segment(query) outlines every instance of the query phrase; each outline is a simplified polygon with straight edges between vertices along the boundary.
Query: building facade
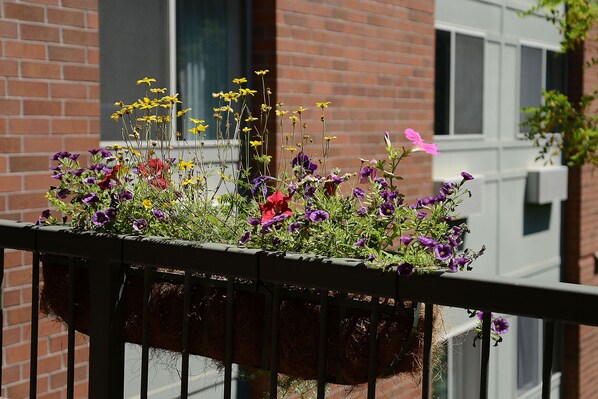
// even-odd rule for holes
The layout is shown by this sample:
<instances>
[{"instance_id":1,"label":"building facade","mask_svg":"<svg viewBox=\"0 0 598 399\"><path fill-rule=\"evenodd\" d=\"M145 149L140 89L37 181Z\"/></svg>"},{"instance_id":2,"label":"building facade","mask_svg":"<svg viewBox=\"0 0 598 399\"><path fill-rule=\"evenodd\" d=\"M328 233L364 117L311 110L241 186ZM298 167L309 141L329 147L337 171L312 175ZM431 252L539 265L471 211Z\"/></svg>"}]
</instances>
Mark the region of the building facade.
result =
<instances>
[{"instance_id":1,"label":"building facade","mask_svg":"<svg viewBox=\"0 0 598 399\"><path fill-rule=\"evenodd\" d=\"M1 0L0 5L0 195L0 218L34 222L47 203L43 195L52 182L49 177L50 155L63 150L78 152L119 141L120 131L109 117L115 101L136 100L135 81L149 75L176 92L201 117L209 120L211 92L228 89L232 77L253 76L252 70L269 69L266 82L275 95L271 103L282 102L290 110L303 106L314 109L316 102L330 101L327 130L338 137L332 146L331 163L347 171L356 171L360 158L377 159L385 156L382 135L389 130L393 142L401 142L403 129L412 128L439 145L442 157L413 156L402 165L403 190L411 199L432 194L435 185L467 171L476 176L473 200L462 206L462 213L472 231L465 244L475 249L485 244L488 249L473 272L596 285L595 254L598 244L593 177L589 167L568 171L568 201L557 195L541 202L530 200L527 190L529 173L546 167L534 160L538 152L522 137L520 107L540 105L542 89L568 89L573 96L594 90L598 83L596 69L577 68L596 54L596 42L589 42L568 58L558 56L559 32L540 16L520 17L517 13L531 7L533 0L347 0L343 1L241 0L198 2L183 0L83 0ZM3 397L18 398L28 396L28 323L30 311L30 259L18 252L7 253L3 295L4 321ZM491 398L528 398L540 396L542 326L540 321L511 317L511 332L492 354ZM598 395L596 382L598 333L589 327L567 327L553 386L555 397L590 398ZM438 398L468 398L478 391L467 370L479 364L479 352L471 346L471 324L462 311L447 310L447 360L439 373L445 376L435 387ZM38 398L57 398L65 396L66 336L59 324L45 319L40 327ZM390 380L379 383L379 397L420 397L417 381ZM86 396L86 340L78 337L76 397ZM168 396L165 387L178 376L155 366L155 398ZM198 389L216 384L200 360L196 361ZM364 391L331 387L331 395L361 397ZM306 113L308 128L318 129L319 113ZM135 352L132 348L130 378L134 380ZM274 157L282 158L275 144Z\"/></svg>"}]
</instances>

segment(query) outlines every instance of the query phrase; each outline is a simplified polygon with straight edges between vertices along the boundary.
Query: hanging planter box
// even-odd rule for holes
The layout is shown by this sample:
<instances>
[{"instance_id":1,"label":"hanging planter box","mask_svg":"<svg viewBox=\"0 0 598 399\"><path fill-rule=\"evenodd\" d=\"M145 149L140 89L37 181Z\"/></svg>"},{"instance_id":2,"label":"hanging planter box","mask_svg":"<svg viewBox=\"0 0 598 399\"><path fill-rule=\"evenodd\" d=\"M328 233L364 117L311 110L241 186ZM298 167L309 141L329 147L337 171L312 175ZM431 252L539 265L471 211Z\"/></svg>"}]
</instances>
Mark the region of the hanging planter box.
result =
<instances>
[{"instance_id":1,"label":"hanging planter box","mask_svg":"<svg viewBox=\"0 0 598 399\"><path fill-rule=\"evenodd\" d=\"M368 354L370 330L371 298L360 294L343 294L331 292L327 305L326 382L351 385L368 382ZM302 379L318 379L318 353L322 308L319 291L292 285L283 285L281 289L278 329L278 372ZM249 368L269 369L272 322L272 283L237 278L234 285L233 362ZM381 304L377 328L377 377L384 377L419 371L423 349L423 311L392 297ZM198 273L192 278L190 318L190 353L224 361L225 351L227 292L226 279ZM181 272L158 268L153 273L149 306L149 328L152 347L177 352L182 352L184 276ZM69 275L68 258L44 254L42 258L44 286L41 295L41 307L44 312L63 321L68 319L68 297ZM144 276L142 265L126 267L122 288L122 333L126 342L141 344L142 338ZM75 268L75 329L84 334L89 332L90 308L90 290L89 265L82 259L78 259ZM301 280L300 275L278 268L276 264L290 257L271 256L261 259L262 272L274 278L279 274L289 276L291 281ZM305 260L305 268L321 267L323 284L334 276L334 266ZM368 283L367 278L379 278L381 271L363 269L364 284ZM292 262L302 261L300 255L296 255ZM229 254L222 253L223 264ZM152 252L161 253L157 247Z\"/></svg>"}]
</instances>

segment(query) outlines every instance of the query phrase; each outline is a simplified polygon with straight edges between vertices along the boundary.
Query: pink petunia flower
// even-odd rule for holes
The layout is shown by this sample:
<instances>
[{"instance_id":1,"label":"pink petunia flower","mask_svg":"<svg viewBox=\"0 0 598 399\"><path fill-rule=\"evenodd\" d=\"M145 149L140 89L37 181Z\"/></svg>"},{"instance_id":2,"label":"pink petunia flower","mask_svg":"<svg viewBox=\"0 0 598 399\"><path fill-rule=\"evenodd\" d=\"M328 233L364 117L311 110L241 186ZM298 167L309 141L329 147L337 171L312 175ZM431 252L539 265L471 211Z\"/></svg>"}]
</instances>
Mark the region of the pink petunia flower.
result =
<instances>
[{"instance_id":1,"label":"pink petunia flower","mask_svg":"<svg viewBox=\"0 0 598 399\"><path fill-rule=\"evenodd\" d=\"M413 143L413 152L418 151L423 151L429 154L437 156L442 154L438 150L436 144L425 143L419 133L410 128L407 128L404 133L405 137Z\"/></svg>"}]
</instances>

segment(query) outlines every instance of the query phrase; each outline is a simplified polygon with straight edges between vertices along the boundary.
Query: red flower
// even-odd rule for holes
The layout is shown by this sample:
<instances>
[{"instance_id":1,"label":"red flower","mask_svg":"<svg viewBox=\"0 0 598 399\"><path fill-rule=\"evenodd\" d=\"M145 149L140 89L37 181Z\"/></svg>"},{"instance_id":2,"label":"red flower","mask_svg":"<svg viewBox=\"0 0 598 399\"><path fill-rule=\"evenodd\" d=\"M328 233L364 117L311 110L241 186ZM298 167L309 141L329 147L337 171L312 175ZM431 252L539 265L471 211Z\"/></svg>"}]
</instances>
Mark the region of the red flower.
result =
<instances>
[{"instance_id":1,"label":"red flower","mask_svg":"<svg viewBox=\"0 0 598 399\"><path fill-rule=\"evenodd\" d=\"M109 173L105 175L103 179L98 185L102 190L107 190L110 186L110 181L112 180L116 180L114 181L119 182L118 177L118 173L122 165L118 164L113 167L113 168Z\"/></svg>"},{"instance_id":2,"label":"red flower","mask_svg":"<svg viewBox=\"0 0 598 399\"><path fill-rule=\"evenodd\" d=\"M291 198L286 196L281 192L277 190L275 193L265 199L268 201L264 204L259 204L261 210L262 216L261 222L264 223L270 220L274 217L283 214L287 215L291 215L292 211L289 209L288 202Z\"/></svg>"},{"instance_id":3,"label":"red flower","mask_svg":"<svg viewBox=\"0 0 598 399\"><path fill-rule=\"evenodd\" d=\"M168 187L168 183L166 179L163 174L169 169L169 165L164 163L162 160L156 158L152 158L148 160L147 164L139 164L139 170L141 175L147 178L150 183L154 186L163 190Z\"/></svg>"}]
</instances>

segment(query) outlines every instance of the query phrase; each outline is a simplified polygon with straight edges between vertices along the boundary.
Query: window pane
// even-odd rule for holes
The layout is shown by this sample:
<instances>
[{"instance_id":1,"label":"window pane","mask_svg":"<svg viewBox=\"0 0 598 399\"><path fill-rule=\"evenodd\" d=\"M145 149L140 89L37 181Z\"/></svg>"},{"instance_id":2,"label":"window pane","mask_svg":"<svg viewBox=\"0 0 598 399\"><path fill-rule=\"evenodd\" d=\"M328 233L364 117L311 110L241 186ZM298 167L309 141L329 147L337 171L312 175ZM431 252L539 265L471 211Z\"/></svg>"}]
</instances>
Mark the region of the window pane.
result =
<instances>
[{"instance_id":1,"label":"window pane","mask_svg":"<svg viewBox=\"0 0 598 399\"><path fill-rule=\"evenodd\" d=\"M450 32L437 30L436 33L436 47L435 70L435 126L434 130L436 135L444 135L449 134L450 96L450 55L451 51L450 36Z\"/></svg>"},{"instance_id":2,"label":"window pane","mask_svg":"<svg viewBox=\"0 0 598 399\"><path fill-rule=\"evenodd\" d=\"M448 372L453 384L450 388L453 398L472 398L479 397L480 383L481 345L479 342L474 348L473 343L476 335L475 331L470 331L459 336L452 338L452 361L451 368Z\"/></svg>"},{"instance_id":3,"label":"window pane","mask_svg":"<svg viewBox=\"0 0 598 399\"><path fill-rule=\"evenodd\" d=\"M518 393L523 393L538 385L540 381L539 376L540 365L539 364L539 357L541 342L539 331L540 327L539 320L529 318L519 317L517 325L517 385Z\"/></svg>"},{"instance_id":4,"label":"window pane","mask_svg":"<svg viewBox=\"0 0 598 399\"><path fill-rule=\"evenodd\" d=\"M566 89L566 56L560 52L547 51L546 83L546 90L557 90L562 93L565 93Z\"/></svg>"},{"instance_id":5,"label":"window pane","mask_svg":"<svg viewBox=\"0 0 598 399\"><path fill-rule=\"evenodd\" d=\"M520 108L533 107L541 106L542 90L542 73L543 69L542 62L542 50L525 46L521 46L520 102ZM525 121L525 115L522 111L521 116L521 122ZM522 131L527 131L527 128L521 128Z\"/></svg>"},{"instance_id":6,"label":"window pane","mask_svg":"<svg viewBox=\"0 0 598 399\"><path fill-rule=\"evenodd\" d=\"M135 82L146 76L155 78L163 88L168 85L168 58L167 33L167 2L160 0L103 0L99 2L100 40L100 50L101 114L101 140L121 140L120 123L110 119L110 115L115 111L114 102L121 100L127 103L135 102L143 93L142 89L135 91Z\"/></svg>"},{"instance_id":7,"label":"window pane","mask_svg":"<svg viewBox=\"0 0 598 399\"><path fill-rule=\"evenodd\" d=\"M233 78L245 76L245 69L243 65L245 60L244 23L242 17L244 8L241 0L211 1L177 0L177 80L179 92L184 105L191 108L194 117L205 120L209 123L212 118L213 107L217 105L212 96L213 92L233 90L239 88L231 82ZM215 134L213 129L209 129L211 134Z\"/></svg>"},{"instance_id":8,"label":"window pane","mask_svg":"<svg viewBox=\"0 0 598 399\"><path fill-rule=\"evenodd\" d=\"M484 39L460 34L456 34L455 51L455 134L481 134L483 122L483 80L484 58Z\"/></svg>"}]
</instances>

